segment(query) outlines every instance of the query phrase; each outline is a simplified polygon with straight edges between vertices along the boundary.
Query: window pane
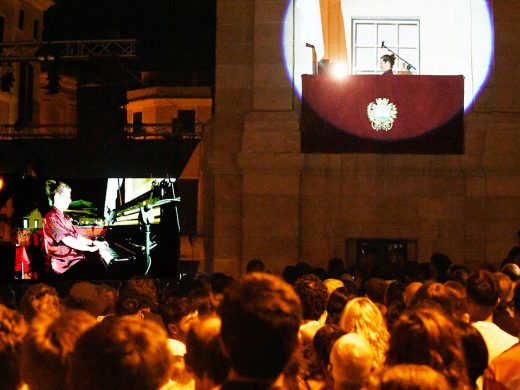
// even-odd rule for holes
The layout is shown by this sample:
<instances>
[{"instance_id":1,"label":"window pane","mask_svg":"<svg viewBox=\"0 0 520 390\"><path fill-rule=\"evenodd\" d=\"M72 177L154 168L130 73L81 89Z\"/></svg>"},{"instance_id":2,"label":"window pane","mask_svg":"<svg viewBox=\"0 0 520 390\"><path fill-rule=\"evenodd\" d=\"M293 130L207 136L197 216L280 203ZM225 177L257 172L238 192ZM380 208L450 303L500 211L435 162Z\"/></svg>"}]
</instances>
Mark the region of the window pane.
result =
<instances>
[{"instance_id":1,"label":"window pane","mask_svg":"<svg viewBox=\"0 0 520 390\"><path fill-rule=\"evenodd\" d=\"M399 45L402 46L417 47L419 43L418 40L419 36L418 31L418 25L403 24L399 26Z\"/></svg>"},{"instance_id":2,"label":"window pane","mask_svg":"<svg viewBox=\"0 0 520 390\"><path fill-rule=\"evenodd\" d=\"M382 41L385 41L385 45L389 47L395 47L397 44L397 24L378 24L378 44L380 45Z\"/></svg>"},{"instance_id":3,"label":"window pane","mask_svg":"<svg viewBox=\"0 0 520 390\"><path fill-rule=\"evenodd\" d=\"M417 49L400 49L398 53L400 57L401 57L407 61L416 68L418 69L419 64L418 51ZM397 69L401 69L401 65L399 62L399 68Z\"/></svg>"},{"instance_id":4,"label":"window pane","mask_svg":"<svg viewBox=\"0 0 520 390\"><path fill-rule=\"evenodd\" d=\"M353 26L352 37L353 55L352 70L353 74L379 73L379 58L385 54L390 54L389 50L381 47L382 41L384 41L386 47L404 58L415 67L418 69L413 73L420 73L419 54L419 21L411 19L365 19L353 20ZM402 70L401 61L397 60L394 66L394 71Z\"/></svg>"},{"instance_id":5,"label":"window pane","mask_svg":"<svg viewBox=\"0 0 520 390\"><path fill-rule=\"evenodd\" d=\"M375 53L376 55L375 49L369 48L356 48L356 68L359 69L370 70L374 68L375 62Z\"/></svg>"},{"instance_id":6,"label":"window pane","mask_svg":"<svg viewBox=\"0 0 520 390\"><path fill-rule=\"evenodd\" d=\"M355 25L357 29L356 38L356 45L367 46L372 46L376 40L376 28L375 24L365 24L359 23Z\"/></svg>"}]
</instances>

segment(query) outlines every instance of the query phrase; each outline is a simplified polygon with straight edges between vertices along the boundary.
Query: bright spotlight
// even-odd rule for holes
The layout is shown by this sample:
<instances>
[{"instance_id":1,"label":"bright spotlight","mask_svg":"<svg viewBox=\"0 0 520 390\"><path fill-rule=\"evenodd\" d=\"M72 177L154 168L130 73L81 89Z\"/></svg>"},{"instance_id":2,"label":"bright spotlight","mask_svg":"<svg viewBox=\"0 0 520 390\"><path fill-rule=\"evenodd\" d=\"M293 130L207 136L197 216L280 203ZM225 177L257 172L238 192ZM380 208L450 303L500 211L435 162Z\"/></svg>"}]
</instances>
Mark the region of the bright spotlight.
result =
<instances>
[{"instance_id":1,"label":"bright spotlight","mask_svg":"<svg viewBox=\"0 0 520 390\"><path fill-rule=\"evenodd\" d=\"M374 21L382 21L395 16L412 19L420 18L421 36L406 35L407 39L418 42L416 48L421 50L421 61L414 63L421 70L421 74L446 75L463 75L465 79L464 108L468 110L479 93L485 85L491 70L494 45L494 38L491 0L474 0L457 3L456 12L444 21L444 10L441 2L433 2L426 0L405 0L397 2L392 8L387 8L383 0L375 1L340 1L348 6L341 6L344 22L343 28L346 37L352 37L354 32L349 19L354 15L365 15ZM310 52L304 44L310 42L316 45L318 59L323 57L323 38L324 34L318 0L287 0L282 31L281 44L287 77L292 84L297 96L301 98L302 91L301 74L312 74ZM369 38L372 49L362 46L356 47L355 42L346 42L342 50L350 55L349 73L356 74L356 61L363 61L369 58L378 58L381 40ZM409 58L406 49L402 49L402 54ZM378 2L381 7L373 7ZM331 68L329 74L333 73ZM339 42L329 42L335 44Z\"/></svg>"},{"instance_id":2,"label":"bright spotlight","mask_svg":"<svg viewBox=\"0 0 520 390\"><path fill-rule=\"evenodd\" d=\"M331 76L336 79L340 80L345 79L348 73L347 70L347 65L343 62L337 62L339 63L335 63L331 64L330 71Z\"/></svg>"}]
</instances>

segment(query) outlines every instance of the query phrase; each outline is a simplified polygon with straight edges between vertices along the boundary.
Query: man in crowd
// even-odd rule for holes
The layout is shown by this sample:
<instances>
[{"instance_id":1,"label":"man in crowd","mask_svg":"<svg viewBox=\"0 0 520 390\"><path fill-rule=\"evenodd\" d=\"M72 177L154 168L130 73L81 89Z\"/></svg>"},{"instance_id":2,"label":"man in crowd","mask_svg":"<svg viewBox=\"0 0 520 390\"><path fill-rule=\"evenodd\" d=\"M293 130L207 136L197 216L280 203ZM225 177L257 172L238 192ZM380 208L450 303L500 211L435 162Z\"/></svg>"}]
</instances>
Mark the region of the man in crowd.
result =
<instances>
[{"instance_id":1,"label":"man in crowd","mask_svg":"<svg viewBox=\"0 0 520 390\"><path fill-rule=\"evenodd\" d=\"M518 338L511 335L501 329L493 323L493 312L498 303L499 295L498 286L493 274L485 270L479 270L468 278L466 290L467 294L468 311L473 325L480 332L486 343L488 349L490 361L503 352L518 342Z\"/></svg>"},{"instance_id":2,"label":"man in crowd","mask_svg":"<svg viewBox=\"0 0 520 390\"><path fill-rule=\"evenodd\" d=\"M484 374L484 389L489 390L497 390L516 389L520 388L520 343L517 343L512 347L496 357L489 365L488 368ZM520 328L520 285L517 285L514 292L514 299L513 299L515 311L515 320Z\"/></svg>"},{"instance_id":3,"label":"man in crowd","mask_svg":"<svg viewBox=\"0 0 520 390\"><path fill-rule=\"evenodd\" d=\"M68 381L69 387L78 390L105 389L124 389L128 390L159 389L167 383L172 365L172 357L167 345L167 339L165 331L158 325L151 321L145 321L128 317L114 317L103 321L86 332L78 339L71 360Z\"/></svg>"},{"instance_id":4,"label":"man in crowd","mask_svg":"<svg viewBox=\"0 0 520 390\"><path fill-rule=\"evenodd\" d=\"M299 299L292 287L277 277L262 273L253 273L246 276L240 281L227 289L219 308L222 323L221 328L221 337L225 354L230 358L230 370L227 382L221 390L238 389L266 389L283 380L282 372L297 346L298 342L298 331L301 320L301 308Z\"/></svg>"},{"instance_id":5,"label":"man in crowd","mask_svg":"<svg viewBox=\"0 0 520 390\"><path fill-rule=\"evenodd\" d=\"M86 262L86 253L91 252L98 252L106 243L92 240L80 235L72 223L71 219L64 213L68 208L71 202L71 189L66 183L49 180L47 183L47 194L52 200L53 208L45 215L43 224L44 246L45 252L49 256L52 269L55 274L62 278L68 278L72 279L96 276L98 264L90 264Z\"/></svg>"}]
</instances>

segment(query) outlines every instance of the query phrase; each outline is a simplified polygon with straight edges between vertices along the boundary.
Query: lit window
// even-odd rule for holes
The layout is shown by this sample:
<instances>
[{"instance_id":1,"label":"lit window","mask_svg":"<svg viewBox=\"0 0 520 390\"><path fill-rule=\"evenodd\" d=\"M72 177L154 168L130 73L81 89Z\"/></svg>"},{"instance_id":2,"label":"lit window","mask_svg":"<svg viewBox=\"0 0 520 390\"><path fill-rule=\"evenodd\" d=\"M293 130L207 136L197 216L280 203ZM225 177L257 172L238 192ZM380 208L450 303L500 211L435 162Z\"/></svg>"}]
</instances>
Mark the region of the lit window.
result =
<instances>
[{"instance_id":1,"label":"lit window","mask_svg":"<svg viewBox=\"0 0 520 390\"><path fill-rule=\"evenodd\" d=\"M382 47L382 42L387 47L416 68L416 70L411 69L412 73L420 73L419 52L419 20L409 20L399 19L395 20L383 19L353 19L352 70L352 74L369 74L380 73L379 64L380 57L385 54L391 54L388 50ZM396 72L403 70L404 62L397 58L393 70Z\"/></svg>"}]
</instances>

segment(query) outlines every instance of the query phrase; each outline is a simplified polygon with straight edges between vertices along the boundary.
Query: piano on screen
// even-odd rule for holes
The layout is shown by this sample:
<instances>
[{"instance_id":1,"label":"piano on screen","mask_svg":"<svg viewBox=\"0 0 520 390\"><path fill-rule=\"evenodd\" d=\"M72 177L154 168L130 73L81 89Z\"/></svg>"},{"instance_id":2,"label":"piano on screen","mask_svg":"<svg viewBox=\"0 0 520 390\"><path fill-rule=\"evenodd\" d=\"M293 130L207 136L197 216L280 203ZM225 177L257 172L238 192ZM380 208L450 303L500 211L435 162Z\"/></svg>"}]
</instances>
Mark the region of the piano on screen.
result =
<instances>
[{"instance_id":1,"label":"piano on screen","mask_svg":"<svg viewBox=\"0 0 520 390\"><path fill-rule=\"evenodd\" d=\"M144 273L149 275L150 271L157 276L175 276L178 260L180 224L177 206L180 202L175 179L165 179L159 182L153 182L151 190L120 206L111 211L107 222L104 238L108 245L100 250L100 256L108 269L116 263L144 260ZM152 269L152 258L155 262Z\"/></svg>"}]
</instances>

